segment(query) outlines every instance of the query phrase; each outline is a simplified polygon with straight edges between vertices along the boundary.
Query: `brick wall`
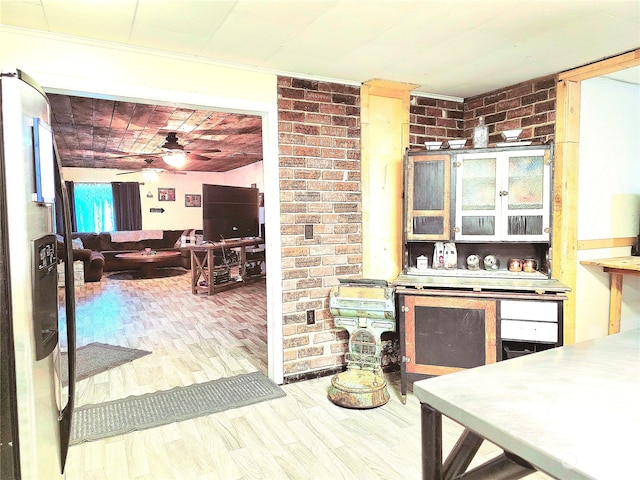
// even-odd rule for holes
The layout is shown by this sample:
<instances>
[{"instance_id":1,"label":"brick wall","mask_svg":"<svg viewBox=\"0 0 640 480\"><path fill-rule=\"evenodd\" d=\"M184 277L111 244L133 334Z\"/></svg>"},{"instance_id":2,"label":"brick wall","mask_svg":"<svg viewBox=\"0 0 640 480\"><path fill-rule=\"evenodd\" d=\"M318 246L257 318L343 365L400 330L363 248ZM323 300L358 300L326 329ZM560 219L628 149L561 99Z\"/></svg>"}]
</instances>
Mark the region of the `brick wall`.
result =
<instances>
[{"instance_id":1,"label":"brick wall","mask_svg":"<svg viewBox=\"0 0 640 480\"><path fill-rule=\"evenodd\" d=\"M459 138L467 138L466 148L472 147L473 129L477 124L478 116L483 116L489 129L489 145L504 141L500 132L512 129L523 129L519 140L531 140L535 143L544 143L554 139L556 96L556 75L550 75L466 99L461 103L451 101L412 96L410 122L410 149L424 149L424 141L438 141Z\"/></svg>"},{"instance_id":2,"label":"brick wall","mask_svg":"<svg viewBox=\"0 0 640 480\"><path fill-rule=\"evenodd\" d=\"M471 139L479 116L484 116L489 129L489 145L504 141L501 132L511 129L524 129L519 140L531 140L535 143L544 143L554 139L555 125L556 91L556 75L552 75L532 80L464 100L464 137ZM471 145L470 140L467 145Z\"/></svg>"},{"instance_id":3,"label":"brick wall","mask_svg":"<svg viewBox=\"0 0 640 480\"><path fill-rule=\"evenodd\" d=\"M446 100L429 98L417 96L412 96L410 110L410 133L409 144L411 149L420 149L424 148L424 142L429 141L440 141L449 139L462 138L464 129L464 114L463 103Z\"/></svg>"},{"instance_id":4,"label":"brick wall","mask_svg":"<svg viewBox=\"0 0 640 480\"><path fill-rule=\"evenodd\" d=\"M328 296L331 287L338 283L338 277L361 276L362 270L360 155L360 88L353 86L279 76L278 83L281 233L282 246L284 370L285 381L302 373L335 368L343 365L348 335L344 329L334 329L333 320L328 309ZM306 310L315 310L316 323L307 326ZM313 225L313 239L305 239L305 225Z\"/></svg>"},{"instance_id":5,"label":"brick wall","mask_svg":"<svg viewBox=\"0 0 640 480\"><path fill-rule=\"evenodd\" d=\"M335 329L328 308L328 293L339 277L362 276L362 262L361 214L362 206L360 175L360 87L287 77L278 77L280 183L283 295L284 381L302 378L313 372L326 371L343 367L348 335L344 329ZM532 140L542 143L553 139L555 115L555 76L548 76L471 98L462 103L446 100L412 96L410 116L410 149L422 148L425 141L468 138L467 147L472 147L472 132L479 115L484 116L490 132L490 144L502 141L501 131L523 127L522 140ZM306 325L306 310L315 310L316 324ZM305 239L305 225L314 225L313 239Z\"/></svg>"}]
</instances>

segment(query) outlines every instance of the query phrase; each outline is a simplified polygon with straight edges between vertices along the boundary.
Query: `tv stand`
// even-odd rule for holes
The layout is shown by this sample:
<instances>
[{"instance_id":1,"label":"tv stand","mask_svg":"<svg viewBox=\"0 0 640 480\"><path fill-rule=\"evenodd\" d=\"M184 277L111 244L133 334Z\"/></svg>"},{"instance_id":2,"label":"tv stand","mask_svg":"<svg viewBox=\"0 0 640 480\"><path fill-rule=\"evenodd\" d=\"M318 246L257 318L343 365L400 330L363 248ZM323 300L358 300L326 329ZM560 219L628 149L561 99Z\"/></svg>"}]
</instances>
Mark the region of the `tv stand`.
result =
<instances>
[{"instance_id":1,"label":"tv stand","mask_svg":"<svg viewBox=\"0 0 640 480\"><path fill-rule=\"evenodd\" d=\"M246 281L254 279L261 279L262 275L249 276L247 270L247 250L264 243L264 239L258 238L250 239L236 239L186 247L190 249L191 263L191 277L192 295L201 293L212 295L217 292L244 285ZM240 251L239 270L239 279L230 275L227 265L216 266L214 262L214 252L238 247Z\"/></svg>"}]
</instances>

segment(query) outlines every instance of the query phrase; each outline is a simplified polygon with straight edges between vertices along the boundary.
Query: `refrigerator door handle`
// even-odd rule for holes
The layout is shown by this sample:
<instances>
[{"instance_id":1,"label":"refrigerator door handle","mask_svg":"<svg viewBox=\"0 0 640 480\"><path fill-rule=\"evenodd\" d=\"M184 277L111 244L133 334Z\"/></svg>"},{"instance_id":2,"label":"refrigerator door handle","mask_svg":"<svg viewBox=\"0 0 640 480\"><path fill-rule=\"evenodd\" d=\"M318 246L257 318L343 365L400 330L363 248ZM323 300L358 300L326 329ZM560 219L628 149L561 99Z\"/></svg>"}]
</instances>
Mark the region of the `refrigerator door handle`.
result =
<instances>
[{"instance_id":1,"label":"refrigerator door handle","mask_svg":"<svg viewBox=\"0 0 640 480\"><path fill-rule=\"evenodd\" d=\"M68 355L68 402L60 413L61 474L64 472L70 440L76 388L75 376L76 372L76 310L73 268L65 268L65 290L66 328ZM62 167L55 140L53 143L55 160L57 165L56 172L56 193L61 200L62 211L56 214L62 214L63 226L65 265L73 266L73 257L71 237L71 213L69 196L62 175Z\"/></svg>"}]
</instances>

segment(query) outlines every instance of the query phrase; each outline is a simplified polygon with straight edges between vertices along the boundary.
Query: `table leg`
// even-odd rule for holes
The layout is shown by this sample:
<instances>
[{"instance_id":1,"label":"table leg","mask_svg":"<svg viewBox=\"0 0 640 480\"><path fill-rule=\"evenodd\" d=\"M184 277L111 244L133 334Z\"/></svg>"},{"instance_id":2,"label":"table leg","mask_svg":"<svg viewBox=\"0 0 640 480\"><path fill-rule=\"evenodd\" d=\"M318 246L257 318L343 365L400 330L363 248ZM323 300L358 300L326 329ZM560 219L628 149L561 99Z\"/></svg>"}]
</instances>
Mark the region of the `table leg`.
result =
<instances>
[{"instance_id":1,"label":"table leg","mask_svg":"<svg viewBox=\"0 0 640 480\"><path fill-rule=\"evenodd\" d=\"M191 262L191 276L192 290L192 294L197 294L198 284L200 278L203 272L203 267L199 257L195 251L191 250L190 254Z\"/></svg>"},{"instance_id":2,"label":"table leg","mask_svg":"<svg viewBox=\"0 0 640 480\"><path fill-rule=\"evenodd\" d=\"M155 275L156 265L153 263L142 263L141 266L140 273L140 277L143 278L153 278Z\"/></svg>"},{"instance_id":3,"label":"table leg","mask_svg":"<svg viewBox=\"0 0 640 480\"><path fill-rule=\"evenodd\" d=\"M484 440L484 439L466 428L459 438L451 452L449 454L443 466L443 479L450 480L454 479L459 475L465 472Z\"/></svg>"},{"instance_id":4,"label":"table leg","mask_svg":"<svg viewBox=\"0 0 640 480\"><path fill-rule=\"evenodd\" d=\"M610 272L610 302L609 321L608 334L620 333L620 324L622 297L623 275L618 273Z\"/></svg>"},{"instance_id":5,"label":"table leg","mask_svg":"<svg viewBox=\"0 0 640 480\"><path fill-rule=\"evenodd\" d=\"M213 249L207 249L206 262L207 271L204 274L207 279L208 290L207 292L209 296L213 295L214 291L214 271L215 267L214 260L214 254Z\"/></svg>"},{"instance_id":6,"label":"table leg","mask_svg":"<svg viewBox=\"0 0 640 480\"><path fill-rule=\"evenodd\" d=\"M536 471L534 468L527 464L519 463L514 460L511 455L504 453L490 460L459 477L462 480L484 480L488 479L497 480L517 480L530 475Z\"/></svg>"},{"instance_id":7,"label":"table leg","mask_svg":"<svg viewBox=\"0 0 640 480\"><path fill-rule=\"evenodd\" d=\"M423 480L443 480L442 459L442 414L427 404L421 403L421 427L422 449L422 476Z\"/></svg>"}]
</instances>

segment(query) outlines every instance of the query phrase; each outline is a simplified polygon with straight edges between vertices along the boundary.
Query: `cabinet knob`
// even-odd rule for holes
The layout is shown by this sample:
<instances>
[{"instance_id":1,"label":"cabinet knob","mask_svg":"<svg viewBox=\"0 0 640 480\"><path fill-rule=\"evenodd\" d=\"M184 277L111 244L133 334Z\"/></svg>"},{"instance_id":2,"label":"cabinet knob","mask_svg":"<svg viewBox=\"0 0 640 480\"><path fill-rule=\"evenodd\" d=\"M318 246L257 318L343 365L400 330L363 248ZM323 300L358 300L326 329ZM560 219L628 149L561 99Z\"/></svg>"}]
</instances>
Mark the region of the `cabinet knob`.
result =
<instances>
[{"instance_id":1,"label":"cabinet knob","mask_svg":"<svg viewBox=\"0 0 640 480\"><path fill-rule=\"evenodd\" d=\"M401 359L402 362L405 363L411 363L411 361L410 357L404 356L402 356Z\"/></svg>"},{"instance_id":2,"label":"cabinet knob","mask_svg":"<svg viewBox=\"0 0 640 480\"><path fill-rule=\"evenodd\" d=\"M549 227L545 227L547 228L544 228L544 233L550 233L551 229Z\"/></svg>"},{"instance_id":3,"label":"cabinet knob","mask_svg":"<svg viewBox=\"0 0 640 480\"><path fill-rule=\"evenodd\" d=\"M454 230L455 233L459 233L460 231L460 227L455 227Z\"/></svg>"}]
</instances>

